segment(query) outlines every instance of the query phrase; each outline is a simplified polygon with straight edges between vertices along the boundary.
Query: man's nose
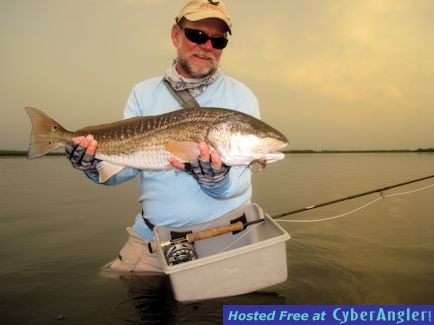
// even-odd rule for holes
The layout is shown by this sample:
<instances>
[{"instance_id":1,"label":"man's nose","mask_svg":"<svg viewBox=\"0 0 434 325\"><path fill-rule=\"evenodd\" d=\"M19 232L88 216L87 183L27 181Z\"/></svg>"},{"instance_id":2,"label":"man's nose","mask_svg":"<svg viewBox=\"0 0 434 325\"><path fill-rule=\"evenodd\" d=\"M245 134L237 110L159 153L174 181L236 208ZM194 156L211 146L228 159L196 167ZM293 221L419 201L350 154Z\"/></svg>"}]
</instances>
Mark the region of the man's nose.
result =
<instances>
[{"instance_id":1,"label":"man's nose","mask_svg":"<svg viewBox=\"0 0 434 325\"><path fill-rule=\"evenodd\" d=\"M201 44L201 47L208 50L212 50L213 48L212 44L211 39L208 39L205 43Z\"/></svg>"}]
</instances>

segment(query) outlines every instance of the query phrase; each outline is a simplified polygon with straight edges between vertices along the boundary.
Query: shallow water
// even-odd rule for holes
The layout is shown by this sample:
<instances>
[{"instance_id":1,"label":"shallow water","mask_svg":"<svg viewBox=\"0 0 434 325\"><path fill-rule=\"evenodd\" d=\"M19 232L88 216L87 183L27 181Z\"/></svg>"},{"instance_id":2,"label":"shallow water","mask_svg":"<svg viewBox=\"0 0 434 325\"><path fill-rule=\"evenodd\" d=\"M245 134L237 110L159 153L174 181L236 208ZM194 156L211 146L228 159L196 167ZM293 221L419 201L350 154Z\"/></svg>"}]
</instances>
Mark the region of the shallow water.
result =
<instances>
[{"instance_id":1,"label":"shallow water","mask_svg":"<svg viewBox=\"0 0 434 325\"><path fill-rule=\"evenodd\" d=\"M23 158L0 158L0 256L3 262L0 271L0 316L3 324L46 324L63 322L96 324L153 323L185 323L193 321L203 324L221 323L222 304L434 304L434 187L405 195L389 197L347 216L327 221L310 223L280 223L293 237L287 242L288 279L285 283L247 295L187 304L177 303L173 298L167 277L102 277L98 268L115 257L127 238L124 228L130 225L138 208L138 183L134 181L114 187L96 186L70 167L63 157L49 157L30 161ZM272 215L433 174L434 154L399 153L359 154L294 154L254 175L254 200L267 212ZM357 208L378 198L379 193L289 216L281 219L318 219L339 215ZM434 183L433 179L386 191L386 195L414 190Z\"/></svg>"}]
</instances>

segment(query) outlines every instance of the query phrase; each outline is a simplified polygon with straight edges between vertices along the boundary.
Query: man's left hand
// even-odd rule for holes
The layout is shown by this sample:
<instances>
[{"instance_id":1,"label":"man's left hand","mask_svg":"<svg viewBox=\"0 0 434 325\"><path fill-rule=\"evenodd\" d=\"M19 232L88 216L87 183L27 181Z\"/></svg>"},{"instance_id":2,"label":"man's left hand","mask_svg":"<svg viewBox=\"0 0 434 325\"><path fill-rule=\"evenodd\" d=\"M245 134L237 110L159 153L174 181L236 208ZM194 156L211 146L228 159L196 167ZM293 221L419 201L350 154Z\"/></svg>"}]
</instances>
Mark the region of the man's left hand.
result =
<instances>
[{"instance_id":1,"label":"man's left hand","mask_svg":"<svg viewBox=\"0 0 434 325\"><path fill-rule=\"evenodd\" d=\"M199 158L197 161L190 163L183 163L174 157L170 157L169 160L170 164L174 167L185 171L191 175L204 187L211 188L220 183L227 177L230 167L225 165L224 165L218 152L211 149L205 142L201 142L198 144L199 150Z\"/></svg>"}]
</instances>

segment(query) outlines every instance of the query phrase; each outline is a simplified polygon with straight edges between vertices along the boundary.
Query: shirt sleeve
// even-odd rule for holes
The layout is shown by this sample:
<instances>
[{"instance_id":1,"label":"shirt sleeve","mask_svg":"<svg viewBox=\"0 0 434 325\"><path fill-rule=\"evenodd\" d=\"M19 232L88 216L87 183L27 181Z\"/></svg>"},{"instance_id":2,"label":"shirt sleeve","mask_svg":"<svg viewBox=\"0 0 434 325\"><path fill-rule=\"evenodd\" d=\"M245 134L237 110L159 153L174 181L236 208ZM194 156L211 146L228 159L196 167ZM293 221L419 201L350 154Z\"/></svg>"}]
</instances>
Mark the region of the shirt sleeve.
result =
<instances>
[{"instance_id":1,"label":"shirt sleeve","mask_svg":"<svg viewBox=\"0 0 434 325\"><path fill-rule=\"evenodd\" d=\"M216 186L211 188L202 187L202 190L210 196L219 199L224 199L233 198L239 196L243 194L250 189L251 185L251 172L249 167L232 167L229 171L228 175L224 181Z\"/></svg>"},{"instance_id":2,"label":"shirt sleeve","mask_svg":"<svg viewBox=\"0 0 434 325\"><path fill-rule=\"evenodd\" d=\"M143 110L140 106L138 98L138 95L136 87L134 87L129 97L128 98L124 111L123 115L124 119L131 118L131 117L140 116L144 115Z\"/></svg>"}]
</instances>

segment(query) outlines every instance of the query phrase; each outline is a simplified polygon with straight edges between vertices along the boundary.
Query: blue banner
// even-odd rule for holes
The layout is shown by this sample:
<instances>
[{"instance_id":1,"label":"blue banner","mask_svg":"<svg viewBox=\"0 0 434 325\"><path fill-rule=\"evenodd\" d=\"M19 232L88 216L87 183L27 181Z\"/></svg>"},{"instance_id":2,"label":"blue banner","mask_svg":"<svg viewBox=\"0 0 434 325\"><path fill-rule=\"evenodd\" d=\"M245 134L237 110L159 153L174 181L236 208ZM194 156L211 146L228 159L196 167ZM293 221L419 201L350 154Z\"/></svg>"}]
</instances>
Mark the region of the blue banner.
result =
<instances>
[{"instance_id":1,"label":"blue banner","mask_svg":"<svg viewBox=\"0 0 434 325\"><path fill-rule=\"evenodd\" d=\"M337 325L376 324L382 325L397 324L432 324L434 309L434 305L225 305L223 308L223 324L248 324L253 323L276 324L333 324Z\"/></svg>"}]
</instances>

